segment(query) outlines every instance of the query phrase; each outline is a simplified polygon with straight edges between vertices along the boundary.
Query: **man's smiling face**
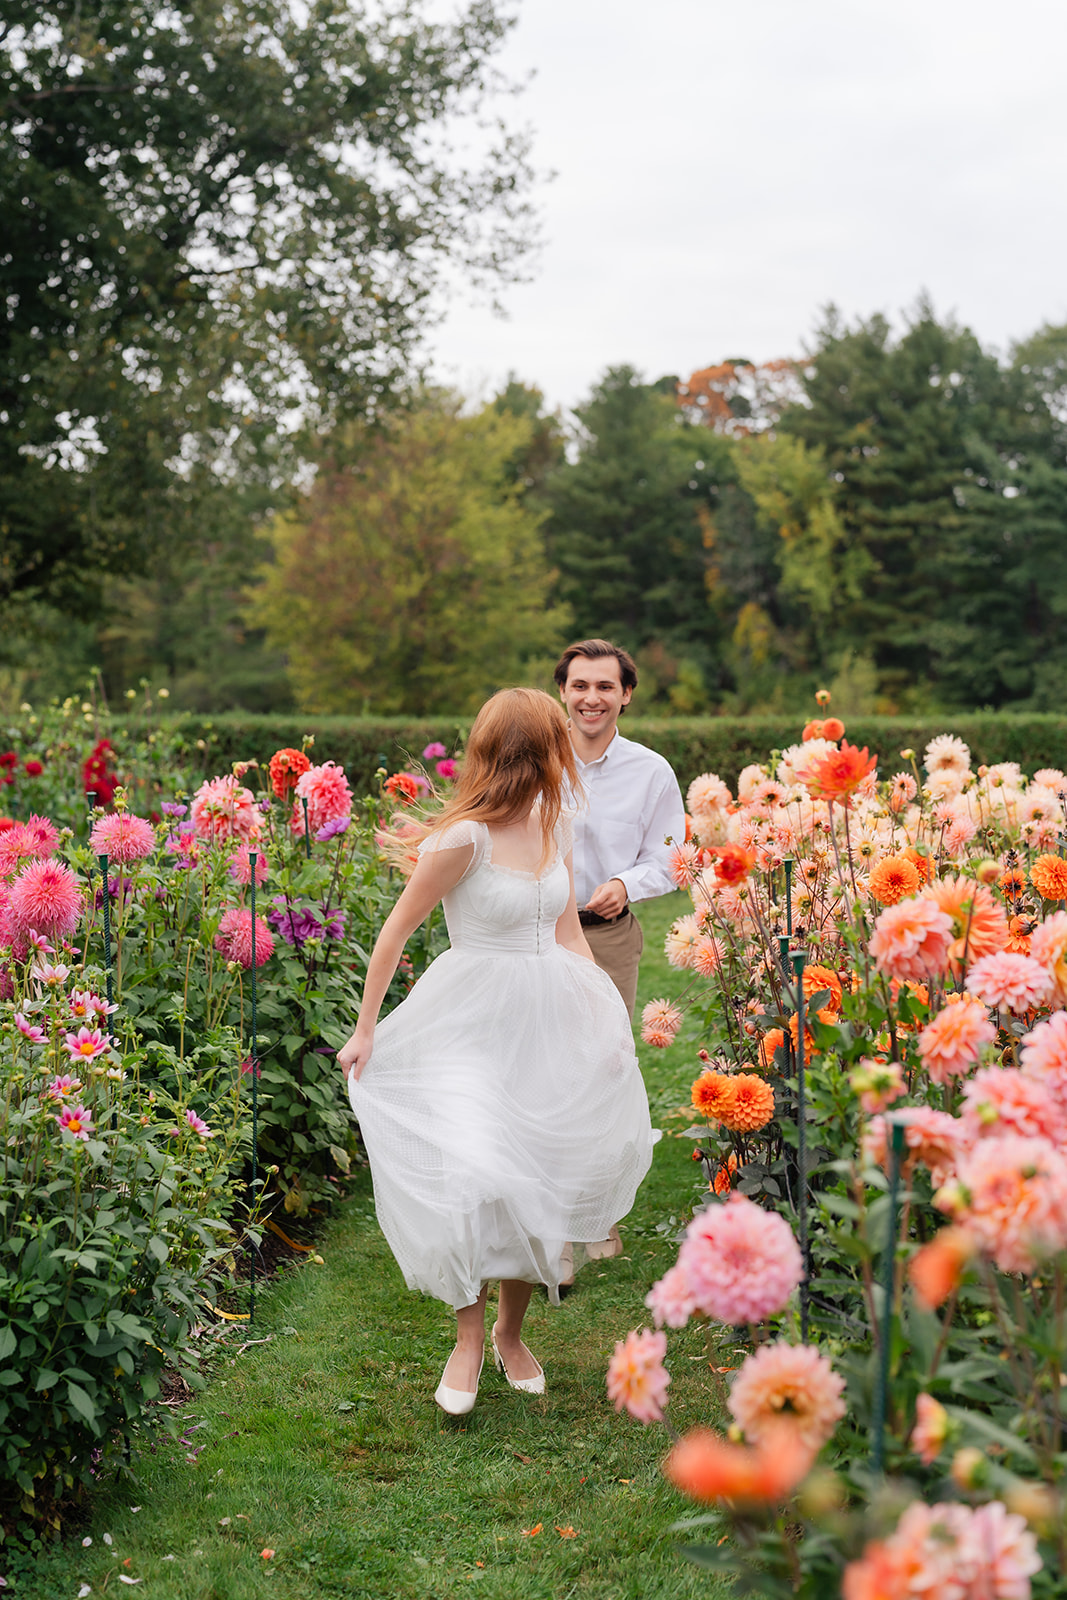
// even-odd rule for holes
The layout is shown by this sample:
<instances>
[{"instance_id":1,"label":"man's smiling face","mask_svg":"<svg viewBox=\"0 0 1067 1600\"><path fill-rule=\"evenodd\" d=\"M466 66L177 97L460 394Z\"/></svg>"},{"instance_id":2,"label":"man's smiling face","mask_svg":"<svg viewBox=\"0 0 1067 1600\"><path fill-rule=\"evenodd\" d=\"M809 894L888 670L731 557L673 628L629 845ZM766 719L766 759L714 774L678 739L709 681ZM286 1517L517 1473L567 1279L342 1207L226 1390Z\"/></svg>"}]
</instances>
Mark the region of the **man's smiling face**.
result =
<instances>
[{"instance_id":1,"label":"man's smiling face","mask_svg":"<svg viewBox=\"0 0 1067 1600\"><path fill-rule=\"evenodd\" d=\"M621 710L631 699L632 689L622 687L619 659L613 655L594 658L576 655L569 664L566 682L560 692L575 731L592 740L614 728Z\"/></svg>"}]
</instances>

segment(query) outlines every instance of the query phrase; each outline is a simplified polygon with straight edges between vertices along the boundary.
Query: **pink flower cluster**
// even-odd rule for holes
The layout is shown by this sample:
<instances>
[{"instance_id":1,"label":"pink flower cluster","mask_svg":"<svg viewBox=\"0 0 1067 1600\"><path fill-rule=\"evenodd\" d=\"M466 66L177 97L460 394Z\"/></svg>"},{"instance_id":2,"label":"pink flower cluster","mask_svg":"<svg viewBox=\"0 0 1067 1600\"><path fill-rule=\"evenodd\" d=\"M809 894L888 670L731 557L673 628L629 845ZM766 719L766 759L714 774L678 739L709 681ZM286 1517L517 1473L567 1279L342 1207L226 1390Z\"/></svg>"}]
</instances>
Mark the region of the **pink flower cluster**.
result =
<instances>
[{"instance_id":1,"label":"pink flower cluster","mask_svg":"<svg viewBox=\"0 0 1067 1600\"><path fill-rule=\"evenodd\" d=\"M642 1015L641 1037L644 1043L657 1048L667 1048L673 1041L681 1024L682 1016L681 1011L672 1003L664 999L658 999L650 1002L643 1008Z\"/></svg>"},{"instance_id":2,"label":"pink flower cluster","mask_svg":"<svg viewBox=\"0 0 1067 1600\"><path fill-rule=\"evenodd\" d=\"M1030 1578L1043 1568L1036 1541L1022 1517L1008 1512L1002 1502L994 1501L975 1509L960 1503L941 1503L929 1506L917 1501L908 1507L889 1539L868 1545L860 1559L849 1564L842 1577L842 1600L961 1600L1030 1600Z\"/></svg>"},{"instance_id":3,"label":"pink flower cluster","mask_svg":"<svg viewBox=\"0 0 1067 1600\"><path fill-rule=\"evenodd\" d=\"M149 821L125 812L118 812L101 817L94 825L90 835L90 848L95 855L107 854L110 862L128 863L143 859L153 852L156 842L155 830Z\"/></svg>"},{"instance_id":4,"label":"pink flower cluster","mask_svg":"<svg viewBox=\"0 0 1067 1600\"><path fill-rule=\"evenodd\" d=\"M925 1067L932 1081L939 1084L947 1083L950 1078L966 1074L976 1062L983 1046L995 1042L996 1031L983 1005L972 999L955 1005L947 1005L921 1032L918 1039L918 1048Z\"/></svg>"},{"instance_id":5,"label":"pink flower cluster","mask_svg":"<svg viewBox=\"0 0 1067 1600\"><path fill-rule=\"evenodd\" d=\"M782 1311L804 1275L800 1251L787 1221L776 1213L765 1211L740 1193L732 1193L723 1205L714 1204L695 1215L687 1230L675 1266L654 1286L646 1301L658 1322L674 1327L682 1326L694 1311L731 1325L755 1324Z\"/></svg>"},{"instance_id":6,"label":"pink flower cluster","mask_svg":"<svg viewBox=\"0 0 1067 1600\"><path fill-rule=\"evenodd\" d=\"M223 913L215 940L215 947L226 959L235 961L244 969L250 969L253 964L253 926L255 949L255 967L261 966L272 956L274 949L274 939L269 927L262 919L243 908L232 908Z\"/></svg>"},{"instance_id":7,"label":"pink flower cluster","mask_svg":"<svg viewBox=\"0 0 1067 1600\"><path fill-rule=\"evenodd\" d=\"M845 1414L844 1379L833 1371L831 1364L814 1346L779 1343L764 1345L746 1357L732 1385L727 1404L732 1416L751 1444L771 1444L780 1428L788 1427L814 1455L832 1435L838 1422Z\"/></svg>"},{"instance_id":8,"label":"pink flower cluster","mask_svg":"<svg viewBox=\"0 0 1067 1600\"><path fill-rule=\"evenodd\" d=\"M980 1140L971 1149L959 1151L955 1177L935 1194L935 1204L967 1228L1001 1271L1031 1273L1048 1257L1067 1249L1067 1160L1048 1140L1011 1133Z\"/></svg>"},{"instance_id":9,"label":"pink flower cluster","mask_svg":"<svg viewBox=\"0 0 1067 1600\"><path fill-rule=\"evenodd\" d=\"M663 1365L666 1354L666 1335L646 1329L639 1333L634 1331L617 1344L607 1372L607 1392L618 1412L625 1408L637 1421L662 1421L670 1378Z\"/></svg>"},{"instance_id":10,"label":"pink flower cluster","mask_svg":"<svg viewBox=\"0 0 1067 1600\"><path fill-rule=\"evenodd\" d=\"M351 816L351 790L343 768L332 761L311 767L301 775L296 786L296 797L291 814L290 827L294 837L304 837L304 813L302 801L308 800L308 825L311 833L315 834L327 824Z\"/></svg>"},{"instance_id":11,"label":"pink flower cluster","mask_svg":"<svg viewBox=\"0 0 1067 1600\"><path fill-rule=\"evenodd\" d=\"M258 836L261 815L252 792L241 784L232 773L203 782L193 798L190 809L190 817L194 830L200 837L218 842L234 839L245 843Z\"/></svg>"}]
</instances>

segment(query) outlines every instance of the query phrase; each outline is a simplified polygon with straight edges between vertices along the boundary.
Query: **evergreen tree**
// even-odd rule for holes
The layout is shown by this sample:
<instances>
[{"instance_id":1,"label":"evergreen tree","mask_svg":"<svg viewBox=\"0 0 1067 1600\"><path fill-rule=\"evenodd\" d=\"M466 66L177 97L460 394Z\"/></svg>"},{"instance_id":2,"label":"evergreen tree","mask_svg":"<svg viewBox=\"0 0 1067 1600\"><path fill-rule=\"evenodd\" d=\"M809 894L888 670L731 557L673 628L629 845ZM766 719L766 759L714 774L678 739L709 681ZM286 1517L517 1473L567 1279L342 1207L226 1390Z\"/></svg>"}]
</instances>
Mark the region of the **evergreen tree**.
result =
<instances>
[{"instance_id":1,"label":"evergreen tree","mask_svg":"<svg viewBox=\"0 0 1067 1600\"><path fill-rule=\"evenodd\" d=\"M675 709L702 709L709 689L717 688L722 670L722 633L711 599L715 584L710 517L719 473L732 478L727 442L685 419L675 402L675 379L647 384L628 366L608 370L586 403L576 409L576 455L549 476L544 493L551 514L546 528L550 560L558 572L557 594L573 611L575 636L608 636L646 658L649 678L658 679L667 697L673 683Z\"/></svg>"}]
</instances>

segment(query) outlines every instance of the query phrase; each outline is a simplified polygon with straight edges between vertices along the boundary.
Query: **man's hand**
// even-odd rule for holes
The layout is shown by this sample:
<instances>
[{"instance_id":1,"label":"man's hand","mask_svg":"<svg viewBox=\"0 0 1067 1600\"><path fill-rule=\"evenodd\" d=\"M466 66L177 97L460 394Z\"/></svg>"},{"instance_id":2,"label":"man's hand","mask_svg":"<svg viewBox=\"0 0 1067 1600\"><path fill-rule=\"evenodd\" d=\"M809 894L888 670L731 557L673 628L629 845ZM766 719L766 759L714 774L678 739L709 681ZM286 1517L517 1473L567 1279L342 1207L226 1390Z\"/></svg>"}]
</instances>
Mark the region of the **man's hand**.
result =
<instances>
[{"instance_id":1,"label":"man's hand","mask_svg":"<svg viewBox=\"0 0 1067 1600\"><path fill-rule=\"evenodd\" d=\"M354 1079L358 1081L371 1055L373 1044L373 1029L368 1030L358 1027L354 1033L338 1053L337 1058L348 1080Z\"/></svg>"},{"instance_id":2,"label":"man's hand","mask_svg":"<svg viewBox=\"0 0 1067 1600\"><path fill-rule=\"evenodd\" d=\"M625 884L619 878L613 878L598 886L590 896L587 902L586 909L604 917L617 917L623 910L627 902L627 892Z\"/></svg>"}]
</instances>

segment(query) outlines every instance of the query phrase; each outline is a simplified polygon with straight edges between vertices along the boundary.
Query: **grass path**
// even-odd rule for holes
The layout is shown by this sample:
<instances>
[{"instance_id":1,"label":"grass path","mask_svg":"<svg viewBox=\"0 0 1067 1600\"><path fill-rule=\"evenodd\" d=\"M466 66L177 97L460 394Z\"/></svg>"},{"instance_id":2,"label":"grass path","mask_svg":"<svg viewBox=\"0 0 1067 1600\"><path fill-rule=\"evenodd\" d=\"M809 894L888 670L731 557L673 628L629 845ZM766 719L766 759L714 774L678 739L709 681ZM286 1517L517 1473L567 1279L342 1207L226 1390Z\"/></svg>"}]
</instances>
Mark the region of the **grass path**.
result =
<instances>
[{"instance_id":1,"label":"grass path","mask_svg":"<svg viewBox=\"0 0 1067 1600\"><path fill-rule=\"evenodd\" d=\"M133 1459L136 1481L101 1491L83 1547L80 1533L14 1592L41 1600L72 1597L87 1583L94 1595L134 1592L160 1600L325 1600L356 1595L404 1600L447 1600L476 1593L488 1600L686 1600L719 1595L717 1584L680 1557L667 1530L673 1519L693 1509L666 1485L658 1470L667 1436L615 1414L606 1400L603 1375L616 1338L648 1321L643 1295L674 1257L674 1244L656 1225L692 1202L695 1190L690 1144L667 1135L624 1230L625 1257L584 1268L576 1291L557 1310L536 1296L527 1322L528 1342L547 1368L548 1392L540 1399L519 1396L487 1369L475 1411L460 1423L444 1419L431 1400L455 1327L443 1306L409 1294L377 1228L366 1172L329 1223L320 1246L325 1262L284 1272L261 1297L253 1333L233 1337L207 1388L181 1414L191 1444L161 1443ZM714 1415L702 1332L695 1328L671 1336L672 1416L679 1429ZM680 1043L665 1052L642 1051L655 1126L679 1127L667 1114L685 1102L695 1069L691 1049ZM639 1003L683 987L662 959L663 934L683 899L674 895L644 908L646 946ZM271 1339L235 1353L241 1338Z\"/></svg>"}]
</instances>

